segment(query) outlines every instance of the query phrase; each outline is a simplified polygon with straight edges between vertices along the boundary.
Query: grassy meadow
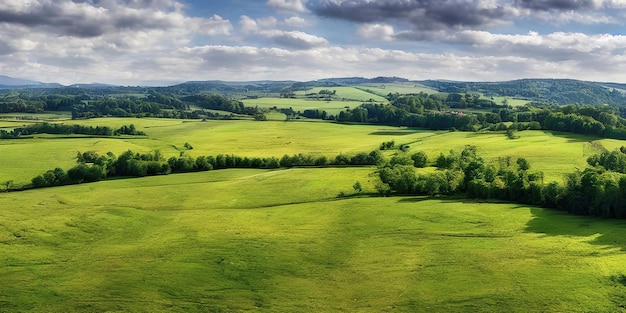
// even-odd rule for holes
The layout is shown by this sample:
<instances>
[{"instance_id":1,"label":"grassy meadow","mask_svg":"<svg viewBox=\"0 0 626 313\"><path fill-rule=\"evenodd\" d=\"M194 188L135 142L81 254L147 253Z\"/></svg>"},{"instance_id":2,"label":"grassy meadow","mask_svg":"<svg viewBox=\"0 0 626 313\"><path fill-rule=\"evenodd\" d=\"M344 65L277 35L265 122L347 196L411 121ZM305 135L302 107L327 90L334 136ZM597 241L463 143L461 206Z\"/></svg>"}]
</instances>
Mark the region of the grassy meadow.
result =
<instances>
[{"instance_id":1,"label":"grassy meadow","mask_svg":"<svg viewBox=\"0 0 626 313\"><path fill-rule=\"evenodd\" d=\"M518 204L474 202L458 198L376 197L374 167L302 168L270 170L236 169L108 181L0 194L0 312L485 312L626 312L626 237L622 236L626 221L580 217ZM485 159L495 161L501 157L524 157L531 162L531 170L544 171L546 180L562 180L563 174L584 167L588 155L621 147L623 141L540 131L517 132L519 139L509 140L504 133L439 132L394 127L298 121L202 121L141 118L98 118L64 123L117 128L131 123L148 136L99 138L84 138L43 135L30 139L0 140L0 182L28 183L33 177L55 167L70 168L78 151L115 152L160 150L164 156L230 154L265 157L299 153L331 156L376 150L384 140L410 145L409 154L422 149L432 160L440 154L472 144ZM352 186L358 180L364 188L358 195ZM194 147L185 151L185 142Z\"/></svg>"},{"instance_id":2,"label":"grassy meadow","mask_svg":"<svg viewBox=\"0 0 626 313\"><path fill-rule=\"evenodd\" d=\"M335 91L336 93L334 97L348 101L355 101L364 102L372 100L376 102L381 102L385 103L389 101L383 96L386 96L376 93L367 91L363 89L356 87L349 87L338 86L334 87L318 87L306 90L307 91L300 91L296 92L296 95L301 96L312 93L318 93L323 90Z\"/></svg>"},{"instance_id":3,"label":"grassy meadow","mask_svg":"<svg viewBox=\"0 0 626 313\"><path fill-rule=\"evenodd\" d=\"M378 95L384 97L390 93L408 94L424 92L428 94L432 94L439 93L437 90L421 85L413 83L401 83L379 84L375 84L372 83L368 84L364 84L357 87L358 88Z\"/></svg>"},{"instance_id":4,"label":"grassy meadow","mask_svg":"<svg viewBox=\"0 0 626 313\"><path fill-rule=\"evenodd\" d=\"M351 184L358 179L371 192L370 168L346 168L342 169L228 170L111 181L6 194L0 195L0 306L3 312L116 312L244 312L384 312L620 312L626 303L624 222L572 216L557 212L510 204L477 203L445 198L396 197L384 198L364 196L337 198L338 192L352 193Z\"/></svg>"},{"instance_id":5,"label":"grassy meadow","mask_svg":"<svg viewBox=\"0 0 626 313\"><path fill-rule=\"evenodd\" d=\"M279 109L283 108L285 109L292 108L293 110L302 112L308 109L317 109L321 111L325 111L329 114L336 115L347 108L355 108L362 104L362 101L346 100L347 101L333 100L329 101L298 98L258 98L256 99L247 99L241 100L245 106L264 108L268 109L275 107Z\"/></svg>"},{"instance_id":6,"label":"grassy meadow","mask_svg":"<svg viewBox=\"0 0 626 313\"><path fill-rule=\"evenodd\" d=\"M611 150L623 146L623 141L540 131L528 131L518 132L519 139L509 140L504 133L494 132L477 133L433 131L374 125L352 125L333 123L297 121L292 122L276 121L218 121L176 120L145 118L99 118L86 120L64 121L93 127L105 125L115 128L134 123L138 130L146 132L148 136L101 138L71 138L43 135L32 139L0 140L0 182L11 180L19 184L27 183L35 176L55 167L67 169L74 165L77 152L94 151L102 154L110 151L118 155L129 149L138 152L160 151L165 157L176 156L183 152L195 157L202 155L233 154L242 156L281 157L285 154L305 153L333 157L341 153L369 152L378 148L381 142L393 140L398 144L407 144L411 146L410 153L420 150L425 151L432 161L441 153L447 154L451 150L461 151L468 144L477 145L479 154L488 160L496 161L501 157L523 157L529 160L533 170L544 171L546 181L562 181L563 174L585 167L587 157L600 151L598 146ZM194 150L184 150L184 143L189 143Z\"/></svg>"}]
</instances>

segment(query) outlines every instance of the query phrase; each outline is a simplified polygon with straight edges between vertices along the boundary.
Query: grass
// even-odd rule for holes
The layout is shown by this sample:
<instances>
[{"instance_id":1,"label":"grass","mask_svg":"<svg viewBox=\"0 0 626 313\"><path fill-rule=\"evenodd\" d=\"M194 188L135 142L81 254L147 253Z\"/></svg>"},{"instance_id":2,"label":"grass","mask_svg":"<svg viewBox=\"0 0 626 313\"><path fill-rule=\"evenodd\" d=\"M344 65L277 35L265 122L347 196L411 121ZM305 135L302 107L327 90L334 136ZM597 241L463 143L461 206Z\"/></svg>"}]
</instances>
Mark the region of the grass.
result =
<instances>
[{"instance_id":1,"label":"grass","mask_svg":"<svg viewBox=\"0 0 626 313\"><path fill-rule=\"evenodd\" d=\"M524 131L515 133L520 138L512 140L507 138L504 132L493 132L475 133L459 132L443 133L412 142L410 152L421 150L427 153L432 162L441 153L447 154L451 150L461 151L465 145L477 145L478 154L489 161L497 162L499 158L511 157L513 162L519 157L525 157L531 164L531 170L544 172L546 182L555 181L561 183L564 174L573 172L577 168L582 169L587 166L586 160L590 155L602 152L595 147L605 145L610 146L616 145L615 140L601 139L586 136L545 131ZM405 140L398 143L407 143Z\"/></svg>"},{"instance_id":2,"label":"grass","mask_svg":"<svg viewBox=\"0 0 626 313\"><path fill-rule=\"evenodd\" d=\"M256 99L247 99L241 100L247 108L248 107L271 108L275 107L279 108L292 108L293 110L302 112L307 109L318 109L321 111L325 111L329 114L336 115L347 108L344 107L355 108L359 106L364 102L360 101L344 101L334 100L330 101L302 99L302 98L289 99L285 98L260 98Z\"/></svg>"},{"instance_id":3,"label":"grass","mask_svg":"<svg viewBox=\"0 0 626 313\"><path fill-rule=\"evenodd\" d=\"M358 88L378 95L384 97L388 94L391 93L407 94L424 92L428 94L435 94L440 93L433 89L419 84L411 83L392 83L390 84L364 84L357 87Z\"/></svg>"},{"instance_id":4,"label":"grass","mask_svg":"<svg viewBox=\"0 0 626 313\"><path fill-rule=\"evenodd\" d=\"M370 168L347 168L343 169L233 170L112 181L0 195L0 306L3 312L165 311L170 312L222 312L245 311L268 312L467 312L621 312L626 302L623 278L626 263L624 221L593 219L511 204L461 202L457 199L409 197L379 198L359 197L335 198L340 191L351 193L352 182L359 179L367 192L371 191Z\"/></svg>"},{"instance_id":5,"label":"grass","mask_svg":"<svg viewBox=\"0 0 626 313\"><path fill-rule=\"evenodd\" d=\"M500 96L495 96L494 95L493 100L496 104L501 105L506 98L506 100L507 104L514 107L519 106L523 106L530 102L531 101L527 100L515 98Z\"/></svg>"},{"instance_id":6,"label":"grass","mask_svg":"<svg viewBox=\"0 0 626 313\"><path fill-rule=\"evenodd\" d=\"M112 152L118 155L129 149L139 152L158 150L166 157L177 156L182 152L196 157L202 155L233 154L244 156L277 157L299 153L323 155L333 157L341 153L369 152L378 148L381 142L395 140L396 144L410 144L412 153L418 150L424 150L432 161L442 152L447 154L451 149L460 150L467 144L476 145L481 156L494 162L500 157L523 157L529 160L533 170L544 171L546 183L553 180L561 182L564 174L586 166L586 159L592 154L600 152L596 147L603 146L610 151L623 145L623 141L560 133L537 131L526 131L518 132L519 139L509 140L504 133L492 132L477 133L429 131L376 125L349 125L323 122L243 121L217 121L177 120L142 118L100 118L70 122L89 126L107 125L113 128L134 124L138 129L147 133L148 137L78 138L64 138L45 136L33 139L0 140L0 183L12 179L17 184L27 183L35 176L55 167L67 169L73 166L77 152L94 151L101 153ZM188 143L195 149L183 150L184 143Z\"/></svg>"},{"instance_id":7,"label":"grass","mask_svg":"<svg viewBox=\"0 0 626 313\"><path fill-rule=\"evenodd\" d=\"M41 120L48 121L67 120L71 119L71 112L61 111L49 111L44 113L0 113L0 120L7 119L14 120L14 117L18 116L25 117L37 117ZM29 120L24 120L25 123ZM20 122L23 120L19 120Z\"/></svg>"},{"instance_id":8,"label":"grass","mask_svg":"<svg viewBox=\"0 0 626 313\"><path fill-rule=\"evenodd\" d=\"M318 93L322 90L336 91L336 95L334 97L341 99L363 102L369 101L371 99L376 102L381 102L385 103L389 101L383 96L373 92L369 92L358 87L317 87L304 91L300 91L295 94L302 96L309 93Z\"/></svg>"}]
</instances>

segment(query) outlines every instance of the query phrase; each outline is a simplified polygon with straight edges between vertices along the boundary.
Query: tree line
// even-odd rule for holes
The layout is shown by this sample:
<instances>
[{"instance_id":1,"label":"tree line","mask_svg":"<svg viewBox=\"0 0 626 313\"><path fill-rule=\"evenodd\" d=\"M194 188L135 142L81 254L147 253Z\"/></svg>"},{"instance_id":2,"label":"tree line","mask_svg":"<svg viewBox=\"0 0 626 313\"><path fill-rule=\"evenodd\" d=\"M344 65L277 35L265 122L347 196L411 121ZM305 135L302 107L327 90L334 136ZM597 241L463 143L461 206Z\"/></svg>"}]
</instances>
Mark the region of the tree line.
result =
<instances>
[{"instance_id":1,"label":"tree line","mask_svg":"<svg viewBox=\"0 0 626 313\"><path fill-rule=\"evenodd\" d=\"M69 125L50 123L39 123L31 125L16 128L11 131L0 130L0 139L14 139L37 134L59 134L63 135L76 134L80 134L96 136L113 136L124 135L143 136L147 135L143 131L137 130L133 124L123 126L117 129L114 129L107 126L97 126Z\"/></svg>"},{"instance_id":2,"label":"tree line","mask_svg":"<svg viewBox=\"0 0 626 313\"><path fill-rule=\"evenodd\" d=\"M597 136L618 139L626 139L626 120L620 116L620 110L614 107L604 106L573 105L557 106L532 103L525 106L515 107L496 105L492 102L483 102L478 95L448 95L448 100L441 99L434 95L421 94L403 95L389 94L390 104L364 103L356 108L341 111L336 117L336 121L347 122L366 123L423 128L435 130L453 130L468 131L489 130L496 131L509 129L514 130L549 130ZM447 105L461 99L466 107L491 108L491 112L483 112L465 113L457 111ZM321 112L312 116L321 116ZM455 101L450 103L451 98Z\"/></svg>"},{"instance_id":3,"label":"tree line","mask_svg":"<svg viewBox=\"0 0 626 313\"><path fill-rule=\"evenodd\" d=\"M13 189L18 190L94 182L113 177L139 177L159 175L165 175L173 173L184 173L233 168L249 168L270 169L309 166L321 167L328 166L359 166L380 164L385 158L380 151L376 150L369 153L357 153L352 155L340 154L334 157L299 154L285 155L281 158L271 157L243 157L230 154L219 154L215 156L200 156L196 158L183 153L178 157L165 158L159 151L144 153L137 153L129 150L118 156L110 152L100 155L92 151L76 154L77 165L66 171L60 168L55 168L33 178L30 185Z\"/></svg>"},{"instance_id":4,"label":"tree line","mask_svg":"<svg viewBox=\"0 0 626 313\"><path fill-rule=\"evenodd\" d=\"M564 186L554 181L546 183L542 172L531 172L531 164L524 158L513 159L509 157L499 158L497 162L487 162L477 154L475 146L466 146L461 152L451 151L445 156L442 152L432 163L439 170L426 174L416 172L415 167L424 167L428 162L425 153L419 151L412 154L400 153L378 168L378 173L380 180L376 185L378 192L383 195L397 194L414 195L449 195L462 194L474 199L496 199L557 209L580 215L599 216L613 218L626 218L626 153L626 148L589 157L588 161L589 167L566 175Z\"/></svg>"}]
</instances>

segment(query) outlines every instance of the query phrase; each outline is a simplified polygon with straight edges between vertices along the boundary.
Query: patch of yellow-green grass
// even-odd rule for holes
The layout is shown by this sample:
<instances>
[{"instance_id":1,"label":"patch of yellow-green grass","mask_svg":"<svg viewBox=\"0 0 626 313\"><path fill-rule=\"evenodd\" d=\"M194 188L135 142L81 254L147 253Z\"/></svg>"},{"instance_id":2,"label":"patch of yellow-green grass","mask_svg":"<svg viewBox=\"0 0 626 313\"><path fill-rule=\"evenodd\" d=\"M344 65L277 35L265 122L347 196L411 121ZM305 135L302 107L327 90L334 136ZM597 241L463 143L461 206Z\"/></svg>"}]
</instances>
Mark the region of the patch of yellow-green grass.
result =
<instances>
[{"instance_id":1,"label":"patch of yellow-green grass","mask_svg":"<svg viewBox=\"0 0 626 313\"><path fill-rule=\"evenodd\" d=\"M286 121L210 121L143 118L99 118L95 119L70 121L76 124L117 128L123 125L134 124L137 129L147 133L147 137L75 138L42 137L37 139L0 140L0 182L8 180L24 183L46 170L58 167L66 169L72 166L77 152L94 151L98 153L112 152L118 155L129 149L137 152L160 151L166 157L177 156L182 152L192 156L226 154L254 157L279 157L298 153L324 155L331 158L341 153L347 154L377 150L381 142L393 140L398 144L409 144L412 152L419 150L427 152L431 162L441 153L447 154L451 149L459 151L466 145L477 145L479 154L489 161L496 161L500 158L511 157L512 161L521 156L530 161L533 170L544 171L546 183L553 180L561 182L564 174L586 166L586 159L592 154L601 152L601 146L611 150L622 145L620 140L599 139L585 136L541 131L517 131L518 139L511 140L502 132L485 132L477 133L428 131L386 126L364 125L352 125L324 122ZM185 150L184 143L189 143L194 150Z\"/></svg>"},{"instance_id":2,"label":"patch of yellow-green grass","mask_svg":"<svg viewBox=\"0 0 626 313\"><path fill-rule=\"evenodd\" d=\"M422 92L429 94L434 94L438 93L438 91L420 84L410 82L408 83L374 84L366 84L360 85L356 87L365 91L371 92L384 97L390 93L409 94L414 94Z\"/></svg>"},{"instance_id":3,"label":"patch of yellow-green grass","mask_svg":"<svg viewBox=\"0 0 626 313\"><path fill-rule=\"evenodd\" d=\"M231 170L102 182L0 195L0 307L7 312L98 312L113 311L136 312L245 311L268 312L469 312L622 312L626 301L624 222L566 215L562 213L511 204L465 202L444 198L401 197L381 198L334 198L356 179L366 182L370 168L345 169Z\"/></svg>"},{"instance_id":4,"label":"patch of yellow-green grass","mask_svg":"<svg viewBox=\"0 0 626 313\"><path fill-rule=\"evenodd\" d=\"M77 152L94 151L103 154L109 151L119 154L129 149L139 152L153 151L149 146L138 144L131 139L101 138L64 138L52 137L48 139L39 138L31 139L8 139L0 140L0 183L12 179L16 185L22 185L30 182L32 178L54 168L59 167L65 170L75 166Z\"/></svg>"},{"instance_id":5,"label":"patch of yellow-green grass","mask_svg":"<svg viewBox=\"0 0 626 313\"><path fill-rule=\"evenodd\" d=\"M523 106L529 103L531 101L527 100L514 98L501 96L494 96L492 100L498 105L502 105L506 99L506 104L514 107L519 106Z\"/></svg>"},{"instance_id":6,"label":"patch of yellow-green grass","mask_svg":"<svg viewBox=\"0 0 626 313\"><path fill-rule=\"evenodd\" d=\"M488 161L497 162L499 158L511 157L512 163L519 157L527 158L531 165L531 170L544 172L544 182L556 181L562 183L564 174L573 172L577 168L582 169L586 167L586 160L590 155L601 152L592 143L596 138L586 136L561 133L555 133L547 131L523 131L515 133L520 137L517 139L509 140L503 132L468 133L464 132L450 132L428 137L410 144L412 151L422 150L428 154L430 160L434 162L435 158L441 153L446 155L452 150L461 151L465 145L475 145L479 154Z\"/></svg>"},{"instance_id":7,"label":"patch of yellow-green grass","mask_svg":"<svg viewBox=\"0 0 626 313\"><path fill-rule=\"evenodd\" d=\"M375 93L366 91L361 88L357 87L318 87L314 88L304 91L299 91L297 94L302 96L309 93L318 93L322 90L336 91L336 94L332 96L341 99L350 100L354 100L362 102L369 101L370 99L376 102L387 102L387 99L380 95Z\"/></svg>"},{"instance_id":8,"label":"patch of yellow-green grass","mask_svg":"<svg viewBox=\"0 0 626 313\"><path fill-rule=\"evenodd\" d=\"M66 120L71 119L71 112L61 111L49 111L42 113L22 113L18 112L12 113L0 113L0 119L14 119L14 117L35 117L42 121ZM28 121L27 119L23 121Z\"/></svg>"},{"instance_id":9,"label":"patch of yellow-green grass","mask_svg":"<svg viewBox=\"0 0 626 313\"><path fill-rule=\"evenodd\" d=\"M167 158L178 155L183 152L195 157L203 155L231 154L254 157L281 157L285 154L295 154L299 153L323 155L333 157L341 153L348 154L360 152L369 152L378 148L380 143L406 136L417 138L431 135L431 132L412 131L395 127L359 125L347 125L323 122L245 121L212 121L135 118L99 118L86 120L75 120L70 123L91 126L108 126L114 128L132 124L139 130L144 131L149 136L97 138L65 138L53 136L42 136L32 139L0 140L0 182L13 179L16 184L28 183L33 177L58 166L66 170L75 165L76 152L94 151L103 154L110 151L118 155L129 149L138 152L146 152L158 150ZM189 143L194 150L184 149L185 143Z\"/></svg>"},{"instance_id":10,"label":"patch of yellow-green grass","mask_svg":"<svg viewBox=\"0 0 626 313\"><path fill-rule=\"evenodd\" d=\"M359 106L364 102L360 101L342 101L336 100L328 101L297 98L293 99L279 98L259 98L257 99L246 99L242 101L246 107L272 108L275 107L280 109L283 108L292 108L293 110L302 112L308 109L318 109L321 111L325 111L329 114L336 115L347 108L355 108Z\"/></svg>"},{"instance_id":11,"label":"patch of yellow-green grass","mask_svg":"<svg viewBox=\"0 0 626 313\"><path fill-rule=\"evenodd\" d=\"M194 149L185 152L194 155L234 154L243 156L280 157L286 154L305 153L335 156L340 153L369 152L378 148L381 142L391 140L402 141L404 137L411 138L405 140L416 140L423 137L430 136L436 132L409 129L389 126L353 125L324 122L290 121L208 121L145 119L108 119L93 119L85 121L90 125L101 125L106 124L127 125L132 122L138 129L147 133L149 139L135 139L131 142L143 144L148 148L159 149L167 156L178 152L174 147L181 149L187 141Z\"/></svg>"}]
</instances>

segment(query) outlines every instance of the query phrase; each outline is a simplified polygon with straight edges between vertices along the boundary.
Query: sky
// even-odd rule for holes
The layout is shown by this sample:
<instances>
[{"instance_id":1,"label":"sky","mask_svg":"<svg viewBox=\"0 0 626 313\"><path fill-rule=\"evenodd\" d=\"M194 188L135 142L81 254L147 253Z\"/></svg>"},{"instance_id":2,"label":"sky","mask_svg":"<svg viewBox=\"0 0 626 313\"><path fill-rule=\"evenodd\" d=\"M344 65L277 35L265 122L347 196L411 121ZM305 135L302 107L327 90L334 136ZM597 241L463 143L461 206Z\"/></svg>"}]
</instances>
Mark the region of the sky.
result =
<instances>
[{"instance_id":1,"label":"sky","mask_svg":"<svg viewBox=\"0 0 626 313\"><path fill-rule=\"evenodd\" d=\"M257 0L1 0L0 5L0 75L46 82L55 82L67 85L75 83L106 83L120 85L165 85L194 80L252 81L257 80L288 80L305 81L335 77L358 77L396 76L412 80L441 79L465 81L499 81L523 78L566 78L595 81L626 82L626 0Z\"/></svg>"}]
</instances>

